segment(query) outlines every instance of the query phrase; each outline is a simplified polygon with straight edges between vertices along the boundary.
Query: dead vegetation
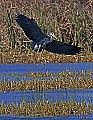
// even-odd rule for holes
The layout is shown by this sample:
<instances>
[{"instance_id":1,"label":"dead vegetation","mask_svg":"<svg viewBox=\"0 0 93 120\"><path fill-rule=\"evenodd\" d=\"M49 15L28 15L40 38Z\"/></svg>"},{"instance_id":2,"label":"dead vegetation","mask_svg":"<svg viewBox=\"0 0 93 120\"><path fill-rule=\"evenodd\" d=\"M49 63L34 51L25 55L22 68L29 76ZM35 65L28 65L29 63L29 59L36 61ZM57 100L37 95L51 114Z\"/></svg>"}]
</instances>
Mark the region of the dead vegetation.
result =
<instances>
[{"instance_id":1,"label":"dead vegetation","mask_svg":"<svg viewBox=\"0 0 93 120\"><path fill-rule=\"evenodd\" d=\"M48 0L45 3L43 0L39 1L35 0L31 1L21 0L22 1L15 0L17 1L11 0L1 0L0 3L0 51L1 51L0 60L1 63L7 62L11 63L12 62L23 62L25 61L26 63L30 62L30 63L34 60L29 60L33 58L33 54L35 54L30 52L32 52L30 49L30 44L31 40L28 40L28 39L24 34L22 30L17 24L15 21L15 14L19 12L23 13L29 17L33 17L38 23L40 27L44 33L48 34L52 31L56 36L58 40L65 42L69 44L73 44L84 48L84 52L81 55L81 57L78 54L76 58L74 58L78 61L92 61L91 56L93 56L93 7L93 2L90 0L86 0L85 2L74 0L75 1L71 1L57 0L59 1L53 0L55 1ZM61 56L53 54L45 52L44 55L45 53L47 57L46 59L50 58L50 56L55 56L52 60L54 63L57 59L58 61L59 62L65 62L65 60L62 60L64 55ZM41 61L42 63L42 52L39 57L39 62ZM67 56L66 60L71 58ZM51 60L45 60L45 62L47 61L51 62ZM29 59L27 56L27 55L31 57ZM75 60L71 59L73 63ZM19 57L22 60L18 60ZM58 60L57 56L60 58ZM83 55L83 59L81 60L81 59ZM71 60L68 60L69 63ZM77 57L79 56L79 60ZM22 56L23 60L21 58Z\"/></svg>"}]
</instances>

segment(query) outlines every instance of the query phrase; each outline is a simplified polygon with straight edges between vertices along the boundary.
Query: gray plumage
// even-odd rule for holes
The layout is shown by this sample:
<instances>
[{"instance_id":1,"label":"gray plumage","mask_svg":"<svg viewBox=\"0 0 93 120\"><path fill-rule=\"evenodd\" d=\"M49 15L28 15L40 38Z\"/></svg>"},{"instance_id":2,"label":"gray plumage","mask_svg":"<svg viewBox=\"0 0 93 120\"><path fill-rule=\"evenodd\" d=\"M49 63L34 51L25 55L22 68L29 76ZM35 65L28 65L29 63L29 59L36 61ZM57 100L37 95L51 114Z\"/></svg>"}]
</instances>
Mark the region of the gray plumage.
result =
<instances>
[{"instance_id":1,"label":"gray plumage","mask_svg":"<svg viewBox=\"0 0 93 120\"><path fill-rule=\"evenodd\" d=\"M50 52L55 53L61 54L74 55L78 53L80 53L81 49L82 48L72 45L66 44L66 43L55 40L49 36L45 35L41 30L39 26L38 26L36 22L32 17L31 19L27 17L22 14L18 14L16 17L16 21L21 27L25 33L27 37L31 40L32 40L31 47L34 51L37 51L41 52L42 50L43 49L44 49Z\"/></svg>"}]
</instances>

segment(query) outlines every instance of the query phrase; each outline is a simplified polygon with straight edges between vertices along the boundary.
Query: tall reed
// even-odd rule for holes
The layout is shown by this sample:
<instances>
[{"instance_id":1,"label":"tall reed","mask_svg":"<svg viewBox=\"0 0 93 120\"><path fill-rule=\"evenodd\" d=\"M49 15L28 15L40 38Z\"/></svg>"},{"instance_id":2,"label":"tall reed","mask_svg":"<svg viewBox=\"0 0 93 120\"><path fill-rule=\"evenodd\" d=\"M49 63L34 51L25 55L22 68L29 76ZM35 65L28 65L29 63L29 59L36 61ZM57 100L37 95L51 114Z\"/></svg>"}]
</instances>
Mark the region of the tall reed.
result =
<instances>
[{"instance_id":1,"label":"tall reed","mask_svg":"<svg viewBox=\"0 0 93 120\"><path fill-rule=\"evenodd\" d=\"M24 40L22 39L26 39L25 41L27 40L23 33L23 32L17 25L14 19L15 19L15 15L14 14L18 12L22 12L25 15L29 17L33 17L37 22L41 29L45 34L50 34L50 32L54 32L57 38L57 40L63 41L67 43L77 45L82 47L83 46L85 50L91 52L91 49L93 41L93 24L92 19L93 13L92 4L89 0L87 3L82 3L79 1L75 0L74 2L70 1L53 1L49 0L46 2L42 1L44 0L39 1L35 0L28 2L30 1L14 1L14 2L11 0L11 3L9 0L5 2L2 1L1 4L1 12L3 13L1 17L1 24L4 28L5 30L1 30L1 34L3 31L5 32L8 27L8 33L6 33L6 35L7 37L5 37L1 40L4 41L9 44L7 40L7 38L10 40L10 46L11 48L15 48L15 38L18 43L23 43L19 46L17 47L17 51L19 47L23 46L22 45L26 44L27 48L30 48L28 44L31 44L27 42L28 43L20 42ZM17 28L17 32L15 32L14 31L13 25L15 25L15 31L16 31ZM6 23L4 23L5 16L6 16ZM18 35L21 34L20 32L22 32L22 34L23 35ZM6 24L7 22L7 26L6 28ZM7 48L2 47L5 49ZM7 12L4 11L8 10L7 11ZM5 47L7 47L6 45Z\"/></svg>"},{"instance_id":2,"label":"tall reed","mask_svg":"<svg viewBox=\"0 0 93 120\"><path fill-rule=\"evenodd\" d=\"M10 41L10 45L13 50L15 47L15 43L16 43L15 39L15 35L13 23L13 19L12 15L11 10L7 10L6 19L6 21L8 29L8 34Z\"/></svg>"},{"instance_id":3,"label":"tall reed","mask_svg":"<svg viewBox=\"0 0 93 120\"><path fill-rule=\"evenodd\" d=\"M2 43L1 33L1 31L0 34L0 52L2 52L2 46L3 48Z\"/></svg>"}]
</instances>

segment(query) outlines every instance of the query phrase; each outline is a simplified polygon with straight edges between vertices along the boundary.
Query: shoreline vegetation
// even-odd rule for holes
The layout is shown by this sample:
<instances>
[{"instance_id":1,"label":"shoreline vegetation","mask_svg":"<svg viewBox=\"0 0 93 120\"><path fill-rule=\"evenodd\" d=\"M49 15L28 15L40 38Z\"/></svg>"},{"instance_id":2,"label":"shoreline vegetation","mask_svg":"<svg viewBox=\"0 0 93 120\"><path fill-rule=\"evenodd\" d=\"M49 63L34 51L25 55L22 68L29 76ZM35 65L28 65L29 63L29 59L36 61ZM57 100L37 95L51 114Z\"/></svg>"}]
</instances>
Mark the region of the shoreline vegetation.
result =
<instances>
[{"instance_id":1,"label":"shoreline vegetation","mask_svg":"<svg viewBox=\"0 0 93 120\"><path fill-rule=\"evenodd\" d=\"M66 70L68 71L64 71L56 73L51 73L45 72L47 73L39 72L34 72L23 74L18 74L14 73L10 74L0 74L1 78L3 76L6 76L0 80L0 92L5 93L13 91L21 91L30 92L28 91L39 92L49 90L62 90L62 89L66 91L68 89L78 90L83 89L88 90L93 88L93 72L91 69L89 72L85 71L74 71ZM17 103L15 99L15 102L8 103L2 100L2 101L0 104L0 115L5 116L9 116L9 115L21 117L21 116L28 117L40 117L59 116L78 115L79 118L81 114L85 119L86 117L86 116L93 113L93 104L91 98L86 104L86 100L85 100L82 95L82 100L81 102L77 102L74 98L69 100L67 97L65 101L58 101L57 99L55 103L49 100L46 101L43 97L42 100L36 100L33 102L28 102L26 101L24 96L21 97L23 97L22 101L18 102ZM7 76L11 76L12 79L7 80ZM29 80L24 80L26 78L28 78L29 76ZM30 78L33 79L35 80L30 80ZM22 78L20 78L21 76ZM23 81L22 79L23 78Z\"/></svg>"},{"instance_id":2,"label":"shoreline vegetation","mask_svg":"<svg viewBox=\"0 0 93 120\"><path fill-rule=\"evenodd\" d=\"M81 53L82 54L72 55L62 55L62 54L60 55L55 53L54 55L54 53L50 53L46 51L45 51L38 53L30 51L19 52L17 51L7 51L9 52L4 52L0 53L0 63L29 63L27 64L33 63L37 64L42 63L59 63L74 62L93 62L93 53L89 53L85 54L85 55Z\"/></svg>"},{"instance_id":3,"label":"shoreline vegetation","mask_svg":"<svg viewBox=\"0 0 93 120\"><path fill-rule=\"evenodd\" d=\"M26 102L24 98L22 101L23 102L20 102L16 103L18 102L10 103L11 104L4 103L4 102L3 100L1 104L0 102L0 115L9 116L9 115L21 117L21 116L28 117L41 117L58 116L63 116L74 115L78 115L79 118L80 114L81 116L82 114L85 119L87 117L85 116L93 113L93 104L90 99L90 102L89 100L87 105L85 101L86 100L83 100L79 103L74 100L68 100L67 98L66 102L62 101L59 102L57 99L55 103L51 101L47 101L45 100L34 102L35 103L30 102Z\"/></svg>"},{"instance_id":4,"label":"shoreline vegetation","mask_svg":"<svg viewBox=\"0 0 93 120\"><path fill-rule=\"evenodd\" d=\"M40 72L34 73L34 72L26 74L13 74L7 75L8 74L2 75L6 77L2 79L0 81L0 92L3 92L4 93L8 91L29 91L29 90L33 91L37 91L41 92L39 91L54 90L59 90L64 89L64 90L69 88L70 89L76 90L81 89L87 89L85 90L92 89L93 87L93 72L92 70L88 72L84 71L78 72L80 71L72 71L72 72L68 70L65 73L64 71L57 73L51 73L45 72L47 73ZM11 76L11 80L8 81L7 76ZM23 79L27 78L30 80L25 80ZM20 79L20 76L24 78L22 79ZM32 80L33 79L35 80Z\"/></svg>"}]
</instances>

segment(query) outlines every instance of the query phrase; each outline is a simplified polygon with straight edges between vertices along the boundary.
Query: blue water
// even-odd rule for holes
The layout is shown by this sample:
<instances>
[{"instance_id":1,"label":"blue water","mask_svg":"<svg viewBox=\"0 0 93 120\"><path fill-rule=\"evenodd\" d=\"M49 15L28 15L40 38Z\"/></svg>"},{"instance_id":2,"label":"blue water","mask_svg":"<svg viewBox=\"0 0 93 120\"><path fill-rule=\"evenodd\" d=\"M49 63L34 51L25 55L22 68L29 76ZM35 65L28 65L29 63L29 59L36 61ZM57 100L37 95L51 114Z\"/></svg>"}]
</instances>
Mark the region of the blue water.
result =
<instances>
[{"instance_id":1,"label":"blue water","mask_svg":"<svg viewBox=\"0 0 93 120\"><path fill-rule=\"evenodd\" d=\"M78 120L80 118L77 116L62 116L60 117L61 116L57 117L50 117L36 118L32 118L26 117L28 118L20 117L5 117L1 116L0 119L1 120Z\"/></svg>"},{"instance_id":2,"label":"blue water","mask_svg":"<svg viewBox=\"0 0 93 120\"><path fill-rule=\"evenodd\" d=\"M57 64L50 63L43 65L45 64L37 64L39 65L33 64L0 64L0 80L2 81L3 79L7 79L8 81L15 80L17 81L22 80L30 80L34 79L30 77L25 76L27 77L19 76L14 75L16 76L7 75L9 74L13 74L11 73L17 74L21 74L35 72L44 72L48 71L49 72L56 73L58 72L70 70L71 71L75 70L80 71L85 70L86 72L91 71L93 71L93 63L91 62L87 63L89 62L83 62L85 63L79 62L81 63L55 63Z\"/></svg>"},{"instance_id":3,"label":"blue water","mask_svg":"<svg viewBox=\"0 0 93 120\"><path fill-rule=\"evenodd\" d=\"M93 114L89 114L91 115L87 115L85 119L82 114L81 116L76 115L74 116L75 115L67 116L62 116L48 117L39 117L41 118L37 117L38 118L34 117L36 118L32 117L34 118L26 117L27 118L23 117L15 117L11 116L3 117L5 116L0 116L0 120L93 120Z\"/></svg>"},{"instance_id":4,"label":"blue water","mask_svg":"<svg viewBox=\"0 0 93 120\"><path fill-rule=\"evenodd\" d=\"M12 103L16 101L17 102L22 102L23 98L24 99L28 102L35 102L39 100L44 100L49 101L56 102L56 100L61 101L66 101L66 99L78 101L76 102L82 102L83 98L85 102L86 100L86 104L88 104L88 103L91 99L92 104L93 102L93 89L87 90L81 90L83 89L79 90L74 90L68 89L66 90L56 90L52 91L52 90L41 92L25 91L16 91L8 92L4 93L0 92L0 102L1 104L2 100L6 103Z\"/></svg>"},{"instance_id":5,"label":"blue water","mask_svg":"<svg viewBox=\"0 0 93 120\"><path fill-rule=\"evenodd\" d=\"M72 71L73 70L77 70L79 71L84 70L88 71L93 70L93 62L88 62L90 63L86 62L81 62L79 63L56 63L52 64L54 63L49 63L45 64L45 66L44 68L44 64L37 64L39 65L33 64L18 64L20 63L16 64L0 64L0 74L6 74L17 73L21 73L36 72L47 72L45 71L52 72L57 72L64 71L68 70L68 69Z\"/></svg>"},{"instance_id":6,"label":"blue water","mask_svg":"<svg viewBox=\"0 0 93 120\"><path fill-rule=\"evenodd\" d=\"M20 102L24 99L28 102L32 101L33 102L40 100L44 100L56 102L56 100L61 101L65 101L67 97L69 100L72 99L78 102L80 102L82 101L82 97L86 102L87 105L90 99L93 104L93 89L87 90L74 90L68 89L66 90L62 90L46 91L42 92L24 91L16 91L8 92L4 93L0 92L0 102L1 104L2 100L6 103ZM93 71L93 64L91 61L90 63L86 62L82 62L78 63L66 63L46 64L37 64L39 65L33 64L0 64L0 74L9 74L16 73L20 74L32 72L47 72L45 71L52 72L59 72L68 70L72 71L75 70L80 71L84 70L88 72L89 71ZM28 118L22 117L6 116L7 117L1 116L0 115L0 120L80 120L78 119L82 120L84 119L83 116L80 116L80 117L72 115L73 116L62 116L54 117L32 118L26 117ZM88 115L86 116L86 120L93 120L93 113L92 115ZM26 80L29 78L22 78ZM22 76L17 79L21 79ZM8 77L10 77L9 75Z\"/></svg>"}]
</instances>

